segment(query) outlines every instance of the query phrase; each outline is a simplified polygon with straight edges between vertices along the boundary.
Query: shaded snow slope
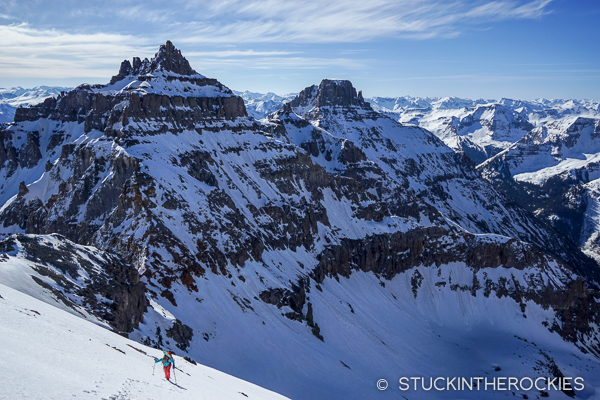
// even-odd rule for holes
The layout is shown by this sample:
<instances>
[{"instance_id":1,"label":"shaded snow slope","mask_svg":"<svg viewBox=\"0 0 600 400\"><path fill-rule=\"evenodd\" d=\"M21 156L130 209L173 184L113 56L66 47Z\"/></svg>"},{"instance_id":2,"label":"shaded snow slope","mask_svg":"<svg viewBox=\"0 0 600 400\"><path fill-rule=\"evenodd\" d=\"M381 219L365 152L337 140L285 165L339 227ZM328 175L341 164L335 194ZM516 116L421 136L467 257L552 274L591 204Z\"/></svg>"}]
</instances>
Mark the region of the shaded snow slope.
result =
<instances>
[{"instance_id":1,"label":"shaded snow slope","mask_svg":"<svg viewBox=\"0 0 600 400\"><path fill-rule=\"evenodd\" d=\"M233 95L195 97L136 89L102 93L83 86L45 104L18 111L18 121L1 129L0 168L3 179L0 232L19 249L8 251L8 263L23 261L32 252L16 244L34 240L49 251L51 233L60 233L66 241L92 247L73 249L75 255L117 253L123 263L137 269L148 305L141 318L134 318L127 334L143 344L175 347L191 358L298 400L398 397L398 391L378 392L374 384L381 376L439 374L475 375L493 373L494 363L519 376L556 371L584 376L589 382L588 397L597 385L591 369L600 353L597 343L600 308L596 266L569 242L503 196L479 176L469 158L450 149L433 134L419 127L403 125L373 110L349 81L328 80L308 88L261 125L247 114L241 97ZM148 67L153 73L171 73L200 87L221 85L189 77L197 74L168 42L152 61L125 62L111 84L138 78ZM38 261L34 258L21 273L38 276ZM63 281L70 282L84 273L76 269ZM51 263L43 263L47 271L55 271Z\"/></svg>"},{"instance_id":2,"label":"shaded snow slope","mask_svg":"<svg viewBox=\"0 0 600 400\"><path fill-rule=\"evenodd\" d=\"M387 378L392 385L401 376L498 376L537 377L549 374L546 355L567 375L584 377L588 385L580 397L587 398L600 389L598 358L581 353L574 345L564 342L558 335L543 328L543 323L554 314L527 300L522 306L506 297L484 296L484 289L475 289L476 297L470 292L474 274L459 263L438 268L416 268L385 282L370 273L357 272L339 281L328 279L318 287L312 286L307 294L324 343L317 339L303 323L282 318L282 313L294 313L288 306L277 308L252 299L252 286L260 284L254 276L255 269L248 265L242 273L249 285L236 280L229 294L225 278L211 277L199 284L198 306L183 302L185 293L177 294L179 307L166 306L170 313L187 316L190 325L207 339L196 341L188 351L192 357L207 360L210 365L297 399L334 399L397 398L401 393L394 388L380 394L374 385L379 378ZM501 278L527 285L529 271L524 273L512 270L483 270L477 275L481 281ZM484 393L430 393L427 398L452 399L506 399L506 393L490 391ZM142 339L158 327L150 318L139 328ZM275 284L270 272L261 270L260 277ZM404 393L407 398L421 398L423 393ZM417 287L410 283L423 276L422 286ZM451 290L452 285L465 285L467 290ZM561 393L553 393L552 398L568 398ZM495 366L501 366L502 375L495 373ZM528 395L540 394L533 389ZM298 258L280 259L289 262Z\"/></svg>"},{"instance_id":3,"label":"shaded snow slope","mask_svg":"<svg viewBox=\"0 0 600 400\"><path fill-rule=\"evenodd\" d=\"M0 283L0 337L2 345L3 360L0 364L0 372L3 381L0 399L45 399L49 400L71 398L94 399L141 399L248 400L283 400L287 398L203 365L194 365L175 355L175 361L178 368L175 372L177 384L166 381L159 363L155 368L153 357L162 357L162 351L144 346L10 288Z\"/></svg>"},{"instance_id":4,"label":"shaded snow slope","mask_svg":"<svg viewBox=\"0 0 600 400\"><path fill-rule=\"evenodd\" d=\"M401 393L395 385L380 393L375 386L377 379L386 378L393 386L399 377L487 377L510 376L521 378L554 377L556 367L564 376L583 377L587 387L576 394L582 399L595 398L600 387L600 361L542 326L554 320L554 312L526 299L519 303L495 290L488 292L489 282L509 282L505 289L509 294L519 287L530 287L532 279L542 284L536 290L543 290L545 284L559 288L571 281L553 265L546 269L483 269L475 273L460 262L437 267L417 267L386 281L371 273L357 272L341 280L328 279L320 285L307 288L307 295L325 341L318 340L303 323L281 317L281 313L294 312L289 306L277 307L252 299L253 286L278 279L258 266L248 265L241 273L246 283L211 275L200 281L198 294L191 296L182 290L175 290L178 306L153 302L144 322L130 337L146 342L158 328L164 328L164 319L185 318L198 336L186 353L197 361L297 399L362 399L377 396L384 398L422 398L424 391ZM176 389L160 379L159 369L151 376L152 360L130 346L156 356L159 352L110 333L90 323L0 285L0 335L11 359L17 360L14 370L1 372L7 380L10 393L32 394L47 386L46 398L55 398L54 394L78 394L92 398L162 398ZM178 366L185 372L176 371L179 385L187 390L182 394L204 398L236 398L237 392L267 400L271 394L202 366L194 367L177 356ZM509 392L483 390L470 392L427 392L427 399L504 399ZM42 360L64 359L64 368L48 370ZM41 385L22 385L21 377L35 374ZM173 348L180 353L170 338L163 336L160 346ZM551 398L568 399L562 392L551 391ZM541 393L535 390L515 392L532 397ZM485 287L474 285L477 281L485 283Z\"/></svg>"}]
</instances>

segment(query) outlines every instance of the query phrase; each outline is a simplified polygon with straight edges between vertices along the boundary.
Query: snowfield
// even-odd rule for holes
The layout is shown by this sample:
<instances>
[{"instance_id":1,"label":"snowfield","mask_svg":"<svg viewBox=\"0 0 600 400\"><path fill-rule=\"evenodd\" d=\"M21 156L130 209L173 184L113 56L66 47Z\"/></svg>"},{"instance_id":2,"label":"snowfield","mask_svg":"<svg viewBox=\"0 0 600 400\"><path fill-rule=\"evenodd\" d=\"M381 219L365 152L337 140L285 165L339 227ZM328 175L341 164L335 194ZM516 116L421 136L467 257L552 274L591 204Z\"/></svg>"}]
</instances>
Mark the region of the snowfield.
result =
<instances>
[{"instance_id":1,"label":"snowfield","mask_svg":"<svg viewBox=\"0 0 600 400\"><path fill-rule=\"evenodd\" d=\"M175 355L175 360L178 370L174 371L177 384L166 381L160 364L154 365L153 357L160 357L162 352L127 339L101 327L0 284L0 342L2 346L2 359L0 363L0 372L3 381L0 399L62 399L71 398L123 400L135 399L224 400L285 400L285 397L203 365L194 365Z\"/></svg>"},{"instance_id":2,"label":"snowfield","mask_svg":"<svg viewBox=\"0 0 600 400\"><path fill-rule=\"evenodd\" d=\"M513 391L400 391L396 383L400 377L485 377L552 377L549 366L556 362L564 376L584 378L585 389L576 393L580 399L599 399L600 362L545 329L540 329L540 322L552 316L552 312L527 301L524 315L512 299L480 296L473 297L467 292L454 292L445 287L429 284L440 272L442 277L452 276L454 284L467 285L473 277L459 263L441 268L418 268L425 279L416 299L410 289L411 273L399 275L382 288L373 274L360 272L339 281L329 280L323 286L323 291L310 292L326 343L321 342L291 321L280 318L278 312L258 303L249 312L235 313L233 301L214 287L224 287L209 282L200 290L216 300L208 307L187 307L185 311L202 327L214 326L210 340L197 344L189 354L195 359L275 389L296 393L290 398L317 399L398 399L501 399L513 397ZM286 399L280 395L203 365L193 365L176 355L177 386L166 381L158 364L153 371L153 357L161 356L160 351L125 338L95 324L0 284L0 337L4 352L0 368L4 383L0 399L50 399L81 398L118 400L133 399ZM139 333L155 328L159 313L172 319L170 311L154 302ZM526 278L521 271L497 269L484 272L493 278L510 273L518 282ZM540 396L540 390L514 392L517 398ZM385 392L377 390L376 381L385 378L391 385ZM569 399L563 392L550 391L550 399ZM217 325L212 322L217 314L226 314Z\"/></svg>"},{"instance_id":3,"label":"snowfield","mask_svg":"<svg viewBox=\"0 0 600 400\"><path fill-rule=\"evenodd\" d=\"M5 351L0 364L4 398L192 399L282 399L269 389L295 400L432 399L493 399L546 397L539 389L499 391L486 388L473 391L399 391L399 379L448 377L581 378L586 384L575 393L548 390L551 399L600 397L600 270L571 243L483 179L470 158L451 149L433 133L375 111L349 81L328 79L306 88L282 108L258 122L247 114L243 100L216 80L197 74L169 40L151 60L126 60L108 85L83 85L41 105L17 111L17 122L0 125L0 212L0 343ZM500 104L485 105L448 97L435 103L438 110L457 109L469 111L465 118L448 115L448 133L473 152L507 154L502 144L519 136L532 124ZM153 360L164 347L178 352L177 386L164 380ZM282 99L249 93L265 111ZM572 130L591 139L600 135L595 127ZM571 158L572 134L561 148L566 158ZM487 150L469 139L489 140ZM388 380L388 390L378 390L377 381Z\"/></svg>"}]
</instances>

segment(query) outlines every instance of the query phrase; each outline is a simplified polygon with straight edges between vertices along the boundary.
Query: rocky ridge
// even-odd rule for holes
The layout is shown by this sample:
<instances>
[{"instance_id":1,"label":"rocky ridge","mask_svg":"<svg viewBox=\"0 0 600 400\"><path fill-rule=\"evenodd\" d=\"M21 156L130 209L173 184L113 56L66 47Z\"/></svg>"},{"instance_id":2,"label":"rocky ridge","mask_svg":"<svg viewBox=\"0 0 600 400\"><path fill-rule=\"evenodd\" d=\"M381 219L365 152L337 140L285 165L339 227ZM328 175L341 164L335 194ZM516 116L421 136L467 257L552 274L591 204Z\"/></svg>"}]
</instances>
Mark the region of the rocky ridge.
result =
<instances>
[{"instance_id":1,"label":"rocky ridge","mask_svg":"<svg viewBox=\"0 0 600 400\"><path fill-rule=\"evenodd\" d=\"M600 177L598 171L600 148L600 120L580 117L571 117L533 130L505 151L478 166L484 177L539 217L546 221L592 255L598 258L598 226L595 210L597 206L596 188Z\"/></svg>"},{"instance_id":2,"label":"rocky ridge","mask_svg":"<svg viewBox=\"0 0 600 400\"><path fill-rule=\"evenodd\" d=\"M560 258L567 253L571 259L563 258L568 264L582 266L580 272L594 281L598 281L597 269L594 262L583 257L572 243L554 232L546 225L521 208L510 198L496 191L492 185L480 178L468 156L452 151L432 134L422 129L403 125L374 111L353 89L340 92L340 88L351 86L350 82L324 80L318 88L314 85L302 91L297 98L281 111L270 116L268 120L275 132L303 148L310 154L314 162L322 165L330 171L357 179L367 187L377 187L379 195L392 215L402 215L396 207L408 204L424 203L420 208L431 207L453 222L474 233L494 233L519 239L531 243ZM323 96L330 98L326 106L315 105L324 103Z\"/></svg>"},{"instance_id":3,"label":"rocky ridge","mask_svg":"<svg viewBox=\"0 0 600 400\"><path fill-rule=\"evenodd\" d=\"M402 96L394 98L377 97L365 98L374 110L400 122L425 128L436 135L448 146L457 151L466 153L477 165L507 148L535 127L541 127L570 117L600 118L600 103L586 100L550 100L540 99L532 101L516 100L504 98L499 100L485 99L472 100L453 97L438 98ZM265 117L290 100L289 96L280 97L273 94L269 109L261 107L262 103L252 101L262 95L256 93L245 98L255 118L260 119Z\"/></svg>"},{"instance_id":4,"label":"rocky ridge","mask_svg":"<svg viewBox=\"0 0 600 400\"><path fill-rule=\"evenodd\" d=\"M546 349L566 347L578 357L599 357L597 266L561 236L481 180L470 158L445 146L436 136L419 127L405 126L373 110L348 81L326 80L305 90L261 125L247 115L242 100L220 84L196 74L168 42L151 61L125 64L112 84L91 87L81 86L59 98L19 111L19 119L2 130L0 232L9 239L59 233L76 244L95 246L99 251L119 254L122 262L136 267L150 305L129 337L156 346L174 345L212 365L295 398L332 398L348 395L354 381L372 382L375 365L392 369L409 356L411 365L445 374L443 365L432 365L429 357L405 353L424 339L430 346L460 359L466 355L440 343L433 331L440 329L450 337L462 338L472 322L492 336L507 332L522 335L521 325ZM483 342L478 351L491 355L497 345ZM304 374L313 385L283 379ZM528 367L514 363L512 373L527 373ZM565 356L557 361L562 366L571 359ZM371 351L355 352L359 344ZM465 304L459 314L455 304ZM399 330L407 342L398 341Z\"/></svg>"},{"instance_id":5,"label":"rocky ridge","mask_svg":"<svg viewBox=\"0 0 600 400\"><path fill-rule=\"evenodd\" d=\"M53 297L57 303L80 316L97 319L108 324L118 332L126 335L138 327L148 306L144 284L140 281L138 271L130 265L122 262L115 255L92 248L78 245L57 234L47 235L29 235L17 234L0 241L0 277L4 283L17 280L19 289L44 298ZM12 263L19 265L17 274L7 271ZM40 286L44 291L39 291Z\"/></svg>"}]
</instances>

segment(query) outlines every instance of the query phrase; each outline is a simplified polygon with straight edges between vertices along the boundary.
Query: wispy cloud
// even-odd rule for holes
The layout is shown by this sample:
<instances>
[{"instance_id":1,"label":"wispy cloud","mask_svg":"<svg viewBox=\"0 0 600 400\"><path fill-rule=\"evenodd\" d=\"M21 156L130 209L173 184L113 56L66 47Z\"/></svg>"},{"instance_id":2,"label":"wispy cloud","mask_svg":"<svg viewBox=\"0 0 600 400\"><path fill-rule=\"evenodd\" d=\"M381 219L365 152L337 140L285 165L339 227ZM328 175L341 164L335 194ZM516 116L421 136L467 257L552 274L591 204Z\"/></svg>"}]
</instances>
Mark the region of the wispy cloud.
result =
<instances>
[{"instance_id":1,"label":"wispy cloud","mask_svg":"<svg viewBox=\"0 0 600 400\"><path fill-rule=\"evenodd\" d=\"M54 78L82 76L107 78L117 70L120 61L133 56L150 57L156 50L157 45L168 38L183 49L195 68L237 65L257 69L297 68L308 69L331 67L357 68L373 61L362 59L352 48L341 52L305 55L306 46L336 43L365 43L372 41L404 38L414 40L457 37L466 30L510 19L537 19L549 13L552 0L286 0L172 0L169 4L156 0L138 1L92 0L79 7L73 7L73 1L57 1L48 6L44 2L23 0L0 0L0 77L31 76Z\"/></svg>"},{"instance_id":2,"label":"wispy cloud","mask_svg":"<svg viewBox=\"0 0 600 400\"><path fill-rule=\"evenodd\" d=\"M275 69L279 70L284 69L319 69L332 67L352 69L358 69L365 68L366 64L373 60L357 60L345 58L327 58L305 57L261 57L252 60L237 58L200 58L193 61L193 65L197 65L201 68L211 68L229 66L227 67L236 66L241 68L262 69Z\"/></svg>"},{"instance_id":3,"label":"wispy cloud","mask_svg":"<svg viewBox=\"0 0 600 400\"><path fill-rule=\"evenodd\" d=\"M0 36L6 39L6 44L0 45L0 77L65 78L83 77L107 79L116 73L122 59L129 59L133 56L150 57L157 49L156 43L151 43L149 38L143 39L129 35L97 33L93 34L69 33L53 29L37 29L26 23L0 26ZM196 69L201 70L205 68L215 69L234 66L242 68L261 69L314 69L330 67L361 68L367 60L359 61L343 58L333 58L303 57L296 51L270 50L233 50L187 51L185 55Z\"/></svg>"},{"instance_id":4,"label":"wispy cloud","mask_svg":"<svg viewBox=\"0 0 600 400\"><path fill-rule=\"evenodd\" d=\"M230 57L248 57L281 56L295 54L299 52L281 51L266 51L244 50L225 50L223 51L196 51L186 52L186 57L190 58L195 57L217 57L221 58Z\"/></svg>"},{"instance_id":5,"label":"wispy cloud","mask_svg":"<svg viewBox=\"0 0 600 400\"><path fill-rule=\"evenodd\" d=\"M318 44L323 43L355 43L380 39L403 38L423 40L434 38L452 38L473 27L511 19L537 19L549 13L552 0L372 0L222 0L218 2L210 0L173 0L168 4L152 0L142 1L91 0L81 7L74 7L71 2L57 1L50 7L42 7L39 3L25 0L19 2L0 0L3 9L0 19L12 18L8 14L19 16L41 32L54 28L70 32L73 36L83 33L95 41L96 35L90 31L115 32L114 36L135 37L137 43L147 43L148 39L168 37L180 43L211 45L219 44L272 43ZM59 31L50 31L49 40L57 39ZM35 32L22 30L23 35L38 36ZM37 16L37 22L31 21L31 16Z\"/></svg>"},{"instance_id":6,"label":"wispy cloud","mask_svg":"<svg viewBox=\"0 0 600 400\"><path fill-rule=\"evenodd\" d=\"M65 1L53 1L53 7L44 10L45 17L38 19L50 25L53 19L71 18L68 25L84 30L88 26L103 27L135 35L141 31L176 39L180 42L209 44L246 43L349 43L364 42L376 39L403 38L423 40L434 38L455 38L466 30L485 24L514 19L538 19L551 12L552 0L314 0L179 0L172 0L168 3L152 0L143 1L91 0L86 2L84 7L73 7ZM3 13L10 14L28 7L28 14L21 12L23 19L33 12L31 1L23 0L24 5L11 2L14 7L7 7Z\"/></svg>"},{"instance_id":7,"label":"wispy cloud","mask_svg":"<svg viewBox=\"0 0 600 400\"><path fill-rule=\"evenodd\" d=\"M279 43L283 42L312 43L362 42L380 38L408 38L421 40L440 37L451 38L459 35L470 26L513 19L536 19L548 14L552 0L517 1L513 0L482 1L464 0L445 1L437 0L369 0L316 0L288 1L266 0L223 0L217 3L201 1L186 2L186 12L195 18L184 24L180 24L182 39L190 43L206 42Z\"/></svg>"},{"instance_id":8,"label":"wispy cloud","mask_svg":"<svg viewBox=\"0 0 600 400\"><path fill-rule=\"evenodd\" d=\"M72 33L51 29L36 29L25 23L8 25L0 25L0 35L3 39L3 43L0 47L0 75L7 77L22 76L57 78L76 77L93 77L106 76L109 69L114 71L121 60L141 51L147 52L146 48L140 46L143 42L128 35L97 33L92 34Z\"/></svg>"},{"instance_id":9,"label":"wispy cloud","mask_svg":"<svg viewBox=\"0 0 600 400\"><path fill-rule=\"evenodd\" d=\"M473 18L484 17L503 20L510 19L534 19L542 17L550 12L547 7L553 0L538 0L520 5L516 2L512 1L493 1L474 8L464 15Z\"/></svg>"}]
</instances>

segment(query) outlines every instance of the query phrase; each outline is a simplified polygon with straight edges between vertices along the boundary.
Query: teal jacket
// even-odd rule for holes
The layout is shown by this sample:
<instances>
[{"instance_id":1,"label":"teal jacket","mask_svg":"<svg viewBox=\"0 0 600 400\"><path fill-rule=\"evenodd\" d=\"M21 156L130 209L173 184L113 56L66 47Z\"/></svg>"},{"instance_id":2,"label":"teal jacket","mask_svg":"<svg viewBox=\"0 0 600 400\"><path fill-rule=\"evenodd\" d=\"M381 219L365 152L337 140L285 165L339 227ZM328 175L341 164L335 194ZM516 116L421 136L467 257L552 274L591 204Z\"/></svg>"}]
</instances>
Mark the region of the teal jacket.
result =
<instances>
[{"instance_id":1,"label":"teal jacket","mask_svg":"<svg viewBox=\"0 0 600 400\"><path fill-rule=\"evenodd\" d=\"M156 363L162 362L164 367L171 365L172 363L174 367L174 361L171 357L167 355L167 360L165 361L163 361L163 358L165 357L157 359L155 362Z\"/></svg>"}]
</instances>

